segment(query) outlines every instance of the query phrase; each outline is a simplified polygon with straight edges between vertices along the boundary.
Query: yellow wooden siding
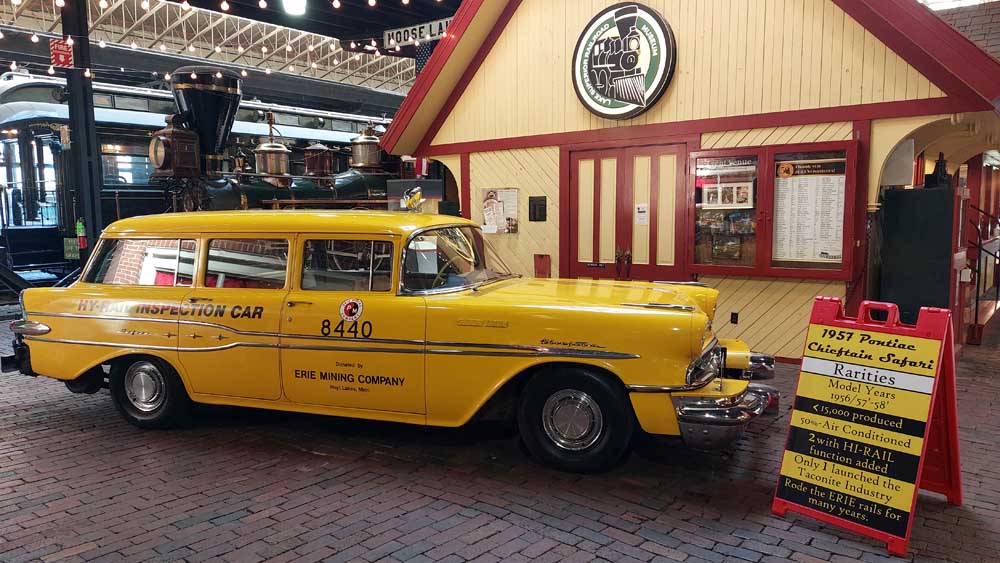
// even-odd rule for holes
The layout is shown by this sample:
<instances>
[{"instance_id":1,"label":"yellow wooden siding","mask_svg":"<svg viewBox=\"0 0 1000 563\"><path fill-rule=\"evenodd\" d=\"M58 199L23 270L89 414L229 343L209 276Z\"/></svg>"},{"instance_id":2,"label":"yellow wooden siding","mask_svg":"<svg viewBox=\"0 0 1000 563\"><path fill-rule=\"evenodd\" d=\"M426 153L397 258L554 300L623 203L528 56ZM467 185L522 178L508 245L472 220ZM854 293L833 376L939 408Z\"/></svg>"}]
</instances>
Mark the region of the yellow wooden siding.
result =
<instances>
[{"instance_id":1,"label":"yellow wooden siding","mask_svg":"<svg viewBox=\"0 0 1000 563\"><path fill-rule=\"evenodd\" d=\"M801 358L814 297L818 296L845 297L845 284L841 282L788 279L763 279L729 276L702 276L699 280L720 291L718 306L713 327L719 337L743 339L753 350L782 357ZM738 324L730 324L731 312L739 312Z\"/></svg>"},{"instance_id":2,"label":"yellow wooden siding","mask_svg":"<svg viewBox=\"0 0 1000 563\"><path fill-rule=\"evenodd\" d=\"M558 277L559 205L559 149L554 147L475 153L470 156L471 219L482 224L482 188L518 188L518 234L489 234L485 235L511 269L516 273L531 276L534 272L534 254L547 254L551 256L552 277ZM547 219L543 222L528 222L528 200L529 196L547 196Z\"/></svg>"},{"instance_id":3,"label":"yellow wooden siding","mask_svg":"<svg viewBox=\"0 0 1000 563\"><path fill-rule=\"evenodd\" d=\"M701 150L742 147L756 147L769 145L851 140L854 126L849 122L837 122L794 126L765 128L706 133L701 136Z\"/></svg>"},{"instance_id":4,"label":"yellow wooden siding","mask_svg":"<svg viewBox=\"0 0 1000 563\"><path fill-rule=\"evenodd\" d=\"M940 90L829 0L648 0L644 3L659 11L671 26L678 42L678 58L674 78L663 97L650 110L632 120L614 121L593 116L577 100L571 80L571 59L579 33L595 13L619 0L524 0L432 142L438 144L709 118L847 105L944 97Z\"/></svg>"}]
</instances>

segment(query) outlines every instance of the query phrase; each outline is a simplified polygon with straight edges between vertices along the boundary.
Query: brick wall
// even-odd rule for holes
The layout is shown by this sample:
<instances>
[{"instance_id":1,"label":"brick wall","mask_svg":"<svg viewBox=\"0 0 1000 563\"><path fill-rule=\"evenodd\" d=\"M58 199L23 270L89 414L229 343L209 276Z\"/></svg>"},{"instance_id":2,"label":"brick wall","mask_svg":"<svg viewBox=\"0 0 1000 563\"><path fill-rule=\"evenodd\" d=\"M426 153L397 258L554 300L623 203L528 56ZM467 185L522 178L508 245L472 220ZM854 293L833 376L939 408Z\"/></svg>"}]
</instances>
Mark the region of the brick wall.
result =
<instances>
[{"instance_id":1,"label":"brick wall","mask_svg":"<svg viewBox=\"0 0 1000 563\"><path fill-rule=\"evenodd\" d=\"M936 14L996 58L1000 58L1000 0L977 5L938 11Z\"/></svg>"}]
</instances>

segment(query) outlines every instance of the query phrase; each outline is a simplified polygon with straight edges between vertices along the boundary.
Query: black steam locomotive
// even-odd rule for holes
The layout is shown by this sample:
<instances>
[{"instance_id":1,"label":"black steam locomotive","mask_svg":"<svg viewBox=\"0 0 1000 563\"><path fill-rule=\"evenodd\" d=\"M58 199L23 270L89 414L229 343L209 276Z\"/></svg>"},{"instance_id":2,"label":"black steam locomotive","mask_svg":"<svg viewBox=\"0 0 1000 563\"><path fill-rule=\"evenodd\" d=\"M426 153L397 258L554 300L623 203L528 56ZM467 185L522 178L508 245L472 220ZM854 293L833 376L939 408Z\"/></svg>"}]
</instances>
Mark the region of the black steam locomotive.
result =
<instances>
[{"instance_id":1,"label":"black steam locomotive","mask_svg":"<svg viewBox=\"0 0 1000 563\"><path fill-rule=\"evenodd\" d=\"M645 94L644 77L639 65L641 50L640 35L636 27L638 12L636 6L627 6L615 11L614 17L619 36L601 40L595 43L589 55L590 81L601 94L611 99L641 106L645 105Z\"/></svg>"}]
</instances>

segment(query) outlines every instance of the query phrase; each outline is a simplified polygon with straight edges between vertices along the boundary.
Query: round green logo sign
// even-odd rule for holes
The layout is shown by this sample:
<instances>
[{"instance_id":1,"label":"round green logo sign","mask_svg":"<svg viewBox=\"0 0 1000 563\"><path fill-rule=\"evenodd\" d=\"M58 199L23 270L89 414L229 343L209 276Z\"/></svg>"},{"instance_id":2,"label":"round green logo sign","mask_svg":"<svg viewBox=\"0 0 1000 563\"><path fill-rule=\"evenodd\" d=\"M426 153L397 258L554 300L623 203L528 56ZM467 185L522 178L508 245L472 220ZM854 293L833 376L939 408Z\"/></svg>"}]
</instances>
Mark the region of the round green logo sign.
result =
<instances>
[{"instance_id":1,"label":"round green logo sign","mask_svg":"<svg viewBox=\"0 0 1000 563\"><path fill-rule=\"evenodd\" d=\"M612 6L602 11L588 23L577 43L573 59L573 84L578 97L587 109L598 116L613 119L628 119L645 111L660 98L671 80L676 62L676 42L670 27L656 11L637 3L627 2Z\"/></svg>"}]
</instances>

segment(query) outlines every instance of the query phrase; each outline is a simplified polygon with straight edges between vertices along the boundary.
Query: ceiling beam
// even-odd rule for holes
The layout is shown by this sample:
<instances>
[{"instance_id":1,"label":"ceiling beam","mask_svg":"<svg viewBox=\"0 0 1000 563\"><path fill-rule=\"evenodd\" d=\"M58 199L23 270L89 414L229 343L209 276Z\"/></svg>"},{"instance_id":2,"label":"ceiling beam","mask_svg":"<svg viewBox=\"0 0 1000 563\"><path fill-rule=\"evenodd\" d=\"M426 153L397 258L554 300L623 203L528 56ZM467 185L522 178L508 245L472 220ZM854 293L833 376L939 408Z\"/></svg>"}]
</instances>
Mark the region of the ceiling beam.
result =
<instances>
[{"instance_id":1,"label":"ceiling beam","mask_svg":"<svg viewBox=\"0 0 1000 563\"><path fill-rule=\"evenodd\" d=\"M167 5L165 2L155 2L153 6L141 17L136 19L119 37L116 43L122 43L129 35L150 18L154 16L160 9Z\"/></svg>"}]
</instances>

